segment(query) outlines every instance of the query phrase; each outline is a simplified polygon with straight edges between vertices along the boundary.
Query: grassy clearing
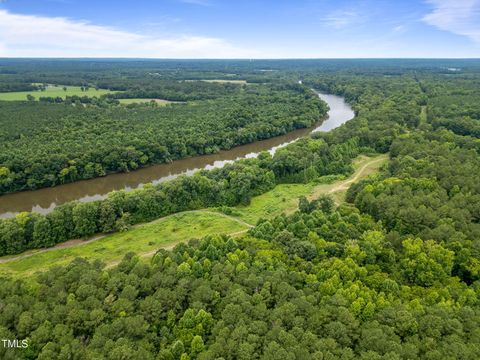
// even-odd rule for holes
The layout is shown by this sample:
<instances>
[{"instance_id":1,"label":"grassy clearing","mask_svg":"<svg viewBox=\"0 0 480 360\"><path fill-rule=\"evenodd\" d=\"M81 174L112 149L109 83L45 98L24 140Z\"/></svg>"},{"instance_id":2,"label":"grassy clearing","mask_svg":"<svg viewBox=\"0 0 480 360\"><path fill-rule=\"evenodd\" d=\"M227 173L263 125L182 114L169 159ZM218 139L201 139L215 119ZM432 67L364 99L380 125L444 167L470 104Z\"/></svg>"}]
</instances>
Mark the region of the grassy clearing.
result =
<instances>
[{"instance_id":1,"label":"grassy clearing","mask_svg":"<svg viewBox=\"0 0 480 360\"><path fill-rule=\"evenodd\" d=\"M330 183L322 183L318 184L314 183L302 184L282 184L277 186L272 190L253 199L250 205L246 206L237 206L234 211L238 217L250 223L255 223L261 218L277 216L284 212L289 213L295 211L298 206L298 197L305 196L310 200L318 198L321 194L331 194L334 200L339 204L344 201L346 192L351 183L355 182L377 171L387 160L387 155L380 155L375 157L361 156L354 160L354 166L355 170L354 174L347 179L337 181Z\"/></svg>"},{"instance_id":2,"label":"grassy clearing","mask_svg":"<svg viewBox=\"0 0 480 360\"><path fill-rule=\"evenodd\" d=\"M250 204L246 206L239 206L235 207L235 214L241 219L254 224L261 218L268 217L274 217L282 213L292 209L296 209L298 205L298 199L301 195L306 196L312 192L316 186L313 182L308 184L282 184L278 185L272 190L257 197L253 198Z\"/></svg>"},{"instance_id":3,"label":"grassy clearing","mask_svg":"<svg viewBox=\"0 0 480 360\"><path fill-rule=\"evenodd\" d=\"M247 84L247 81L245 80L237 80L219 79L214 79L212 80L201 80L203 81L213 83L226 83L243 84Z\"/></svg>"},{"instance_id":4,"label":"grassy clearing","mask_svg":"<svg viewBox=\"0 0 480 360\"><path fill-rule=\"evenodd\" d=\"M98 97L105 94L112 93L112 91L104 89L100 89L90 88L82 92L81 87L75 86L65 86L67 91L63 90L64 86L60 85L57 86L49 85L45 91L26 91L16 92L0 93L0 100L9 101L23 101L27 100L27 95L30 94L37 100L41 97L60 97L64 99L68 96L87 96L91 97L96 96Z\"/></svg>"},{"instance_id":5,"label":"grassy clearing","mask_svg":"<svg viewBox=\"0 0 480 360\"><path fill-rule=\"evenodd\" d=\"M99 259L110 265L118 263L127 252L134 252L142 256L150 256L160 248L169 248L180 242L195 238L200 238L210 234L221 233L235 235L246 231L253 224L263 217L273 217L283 212L288 213L295 211L298 206L298 198L303 195L310 199L316 198L323 194L331 194L337 203L343 203L346 191L351 184L377 171L387 160L386 154L373 157L361 156L354 161L355 173L347 179L338 180L331 183L287 184L280 184L270 191L252 199L251 205L245 206L238 206L233 209L232 217L206 209L181 213L162 218L150 223L138 225L126 232L109 235L97 240L86 243L75 244L70 247L61 248L61 244L56 248L41 251L37 250L21 255L25 257L0 264L0 275L27 276L39 271L44 271L50 266L68 263L76 257L84 257L91 260ZM15 256L0 258L0 260L19 257Z\"/></svg>"},{"instance_id":6,"label":"grassy clearing","mask_svg":"<svg viewBox=\"0 0 480 360\"><path fill-rule=\"evenodd\" d=\"M171 103L178 103L176 102L161 99L143 98L133 98L131 99L118 99L121 104L125 104L126 105L134 103L148 103L154 100L156 104L160 106L164 106Z\"/></svg>"},{"instance_id":7,"label":"grassy clearing","mask_svg":"<svg viewBox=\"0 0 480 360\"><path fill-rule=\"evenodd\" d=\"M247 84L247 81L245 80L240 80L230 79L232 80L226 79L204 79L200 80L185 80L183 81L189 82L198 81L202 81L212 83L225 83L242 84Z\"/></svg>"},{"instance_id":8,"label":"grassy clearing","mask_svg":"<svg viewBox=\"0 0 480 360\"><path fill-rule=\"evenodd\" d=\"M52 266L68 263L77 257L84 257L91 260L99 259L108 264L120 261L126 253L131 251L139 254L150 255L160 248L173 246L177 243L194 238L200 238L209 234L220 233L232 234L247 230L248 226L234 219L226 217L221 214L205 211L179 213L150 223L137 226L126 232L113 234L93 242L68 248L58 249L41 253L37 253L31 256L6 263L0 264L0 275L9 275L17 277L27 276L39 271L43 271Z\"/></svg>"},{"instance_id":9,"label":"grassy clearing","mask_svg":"<svg viewBox=\"0 0 480 360\"><path fill-rule=\"evenodd\" d=\"M424 124L427 123L427 106L422 106L421 108L420 119L420 123Z\"/></svg>"}]
</instances>

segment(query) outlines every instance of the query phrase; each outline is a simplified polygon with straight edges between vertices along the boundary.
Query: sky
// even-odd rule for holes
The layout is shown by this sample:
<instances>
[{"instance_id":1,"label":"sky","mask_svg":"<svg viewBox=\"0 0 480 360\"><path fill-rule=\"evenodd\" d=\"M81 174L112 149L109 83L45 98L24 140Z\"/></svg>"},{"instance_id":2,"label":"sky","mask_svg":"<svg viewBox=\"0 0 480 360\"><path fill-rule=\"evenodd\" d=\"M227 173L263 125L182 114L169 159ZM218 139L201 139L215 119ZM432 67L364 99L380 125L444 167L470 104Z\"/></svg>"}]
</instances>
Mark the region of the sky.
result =
<instances>
[{"instance_id":1,"label":"sky","mask_svg":"<svg viewBox=\"0 0 480 360\"><path fill-rule=\"evenodd\" d=\"M0 57L109 57L142 58L480 58L480 0L278 0L36 0L0 0Z\"/></svg>"}]
</instances>

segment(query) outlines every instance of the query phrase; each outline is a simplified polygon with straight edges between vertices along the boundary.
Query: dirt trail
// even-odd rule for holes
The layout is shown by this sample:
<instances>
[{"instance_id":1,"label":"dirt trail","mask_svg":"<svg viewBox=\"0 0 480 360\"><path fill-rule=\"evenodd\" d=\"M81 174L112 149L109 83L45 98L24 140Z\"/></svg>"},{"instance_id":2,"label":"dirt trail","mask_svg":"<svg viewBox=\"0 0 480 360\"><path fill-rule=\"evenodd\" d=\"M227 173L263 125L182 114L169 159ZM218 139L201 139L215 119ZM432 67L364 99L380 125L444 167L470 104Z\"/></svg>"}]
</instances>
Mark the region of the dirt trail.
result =
<instances>
[{"instance_id":1,"label":"dirt trail","mask_svg":"<svg viewBox=\"0 0 480 360\"><path fill-rule=\"evenodd\" d=\"M43 253L62 249L85 245L102 239L112 234L106 234L97 236L96 236L87 240L75 239L61 243L49 248L27 252L17 256L4 259L0 259L0 264L8 263L14 261L19 260ZM244 233L254 226L238 218L218 212L206 210L192 210L173 214L160 218L151 222L134 225L133 228L145 225L164 221L170 218L184 214L193 213L201 213L212 214L230 219L247 227L248 229L232 233L227 235L233 236ZM386 160L386 157L382 156L366 163L350 178L340 182L326 192L321 192L330 194L336 192L348 189L348 185L356 181L361 177L368 167L375 163ZM178 242L174 243L170 243L158 248L169 249L173 248ZM153 255L157 250L138 255L145 256ZM317 197L321 193L314 192L313 197ZM107 266L113 266L111 263Z\"/></svg>"},{"instance_id":2,"label":"dirt trail","mask_svg":"<svg viewBox=\"0 0 480 360\"><path fill-rule=\"evenodd\" d=\"M0 264L8 263L14 261L19 260L33 256L39 254L53 251L61 249L69 248L86 245L91 243L102 239L113 234L105 234L96 236L87 240L77 239L70 240L56 245L52 247L43 249L30 251L17 256L4 259L0 259ZM240 219L218 212L211 211L207 210L192 210L173 214L163 217L148 223L139 224L132 226L132 228L164 221L170 218L184 214L193 213L201 213L212 214L223 217L227 218L248 227L248 228L252 228L254 226ZM238 233L233 233L229 235L234 235Z\"/></svg>"},{"instance_id":3,"label":"dirt trail","mask_svg":"<svg viewBox=\"0 0 480 360\"><path fill-rule=\"evenodd\" d=\"M364 164L354 175L354 176L341 182L334 187L330 189L327 193L333 193L338 191L347 190L349 186L347 186L357 181L363 174L367 168L373 164L378 162L385 161L387 157L381 157Z\"/></svg>"}]
</instances>

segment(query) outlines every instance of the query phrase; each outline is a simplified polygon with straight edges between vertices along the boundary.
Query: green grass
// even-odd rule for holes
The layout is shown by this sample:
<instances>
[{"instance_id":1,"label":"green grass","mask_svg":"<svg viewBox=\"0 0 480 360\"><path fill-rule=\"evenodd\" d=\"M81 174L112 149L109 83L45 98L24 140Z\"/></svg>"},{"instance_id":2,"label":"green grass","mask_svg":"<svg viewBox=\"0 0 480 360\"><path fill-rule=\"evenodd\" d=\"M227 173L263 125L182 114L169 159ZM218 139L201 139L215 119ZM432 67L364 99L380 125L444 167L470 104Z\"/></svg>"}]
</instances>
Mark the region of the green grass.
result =
<instances>
[{"instance_id":1,"label":"green grass","mask_svg":"<svg viewBox=\"0 0 480 360\"><path fill-rule=\"evenodd\" d=\"M230 79L232 80L226 79L203 79L199 80L185 80L183 81L189 82L198 81L202 81L212 83L224 83L243 84L247 84L247 82L246 80L242 80Z\"/></svg>"},{"instance_id":2,"label":"green grass","mask_svg":"<svg viewBox=\"0 0 480 360\"><path fill-rule=\"evenodd\" d=\"M213 83L226 83L243 84L247 84L247 81L245 80L238 80L218 79L214 79L212 80L201 80L203 81Z\"/></svg>"},{"instance_id":3,"label":"green grass","mask_svg":"<svg viewBox=\"0 0 480 360\"><path fill-rule=\"evenodd\" d=\"M44 271L50 266L68 263L76 257L84 257L91 260L99 259L110 265L118 263L127 252L134 252L142 256L147 256L151 255L160 248L169 248L180 242L195 238L201 238L207 235L220 233L233 235L248 230L248 225L241 222L255 224L260 218L273 217L282 213L290 213L298 209L298 198L303 195L310 199L318 198L322 194L331 194L337 203L341 203L350 184L359 180L377 171L387 160L386 154L372 157L361 156L354 160L355 173L349 178L328 183L288 184L277 185L273 190L254 198L248 206L238 206L233 209L235 218L208 209L181 213L162 218L149 223L138 225L126 232L109 235L95 241L65 248L55 248L45 252L38 250L22 254L29 256L4 263L0 263L0 275L10 275L16 277L27 276L39 271ZM19 257L15 255L1 258L0 260Z\"/></svg>"},{"instance_id":4,"label":"green grass","mask_svg":"<svg viewBox=\"0 0 480 360\"><path fill-rule=\"evenodd\" d=\"M104 89L100 89L90 88L86 91L81 91L81 88L77 86L66 86L67 90L65 92L62 85L55 86L49 85L45 91L28 91L16 92L0 93L0 100L9 101L23 101L27 100L27 95L30 94L37 100L41 97L61 97L65 99L67 95L68 96L87 96L91 97L96 96L98 97L105 94L112 93L112 91Z\"/></svg>"},{"instance_id":5,"label":"green grass","mask_svg":"<svg viewBox=\"0 0 480 360\"><path fill-rule=\"evenodd\" d=\"M95 241L82 245L34 254L31 256L9 262L0 264L0 275L10 275L16 277L27 276L39 271L43 271L52 266L68 263L77 257L84 257L91 260L99 259L108 264L113 264L121 260L125 254L131 251L141 255L149 255L160 248L173 246L177 243L194 238L200 238L210 234L223 233L230 234L246 230L247 226L233 219L208 211L179 213L153 222L137 226L123 233L116 233Z\"/></svg>"},{"instance_id":6,"label":"green grass","mask_svg":"<svg viewBox=\"0 0 480 360\"><path fill-rule=\"evenodd\" d=\"M346 191L351 183L359 180L377 171L387 161L387 156L383 155L379 155L373 157L361 156L354 160L354 174L347 179L335 181L331 183L286 184L277 185L273 190L252 199L251 203L247 206L239 206L235 207L235 213L244 221L254 224L261 218L270 217L274 217L284 212L289 214L298 208L298 197L305 196L310 200L318 198L321 194L331 194L337 204L344 202Z\"/></svg>"},{"instance_id":7,"label":"green grass","mask_svg":"<svg viewBox=\"0 0 480 360\"><path fill-rule=\"evenodd\" d=\"M250 204L246 206L239 206L235 207L235 211L242 220L254 224L261 218L270 217L274 217L281 214L283 212L287 212L298 207L298 198L301 196L308 196L314 189L317 184L311 183L307 184L282 184L278 185L272 190L257 197L253 198Z\"/></svg>"},{"instance_id":8,"label":"green grass","mask_svg":"<svg viewBox=\"0 0 480 360\"><path fill-rule=\"evenodd\" d=\"M420 123L424 124L427 123L427 106L422 106L421 108L420 119Z\"/></svg>"},{"instance_id":9,"label":"green grass","mask_svg":"<svg viewBox=\"0 0 480 360\"><path fill-rule=\"evenodd\" d=\"M154 101L160 106L164 106L171 103L176 103L171 101L161 99L143 98L132 98L130 99L119 99L119 102L126 105L134 103L148 103L152 101Z\"/></svg>"}]
</instances>

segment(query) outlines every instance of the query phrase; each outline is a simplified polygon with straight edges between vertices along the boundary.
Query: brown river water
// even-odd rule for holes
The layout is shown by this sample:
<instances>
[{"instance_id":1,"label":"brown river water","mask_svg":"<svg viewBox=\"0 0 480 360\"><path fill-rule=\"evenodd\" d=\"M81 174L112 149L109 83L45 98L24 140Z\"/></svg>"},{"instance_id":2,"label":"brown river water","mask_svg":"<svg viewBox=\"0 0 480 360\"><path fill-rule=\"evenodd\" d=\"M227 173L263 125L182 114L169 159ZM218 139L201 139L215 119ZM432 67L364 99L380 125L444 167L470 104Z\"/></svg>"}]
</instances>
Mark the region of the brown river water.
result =
<instances>
[{"instance_id":1,"label":"brown river water","mask_svg":"<svg viewBox=\"0 0 480 360\"><path fill-rule=\"evenodd\" d=\"M319 94L320 98L328 103L330 108L327 119L319 125L309 128L296 130L284 135L240 146L213 154L193 157L175 161L171 163L154 165L127 173L117 173L98 178L79 181L50 188L8 194L0 196L0 217L12 217L16 214L23 211L33 211L45 214L53 210L56 206L73 200L86 201L92 201L104 198L111 191L124 189L128 190L141 187L147 183L157 183L174 178L182 174L191 174L201 169L210 169L223 166L227 163L243 158L256 157L261 151L269 151L273 154L276 149L283 147L313 132L322 131L329 131L354 118L354 113L350 106L344 101L343 97L327 94Z\"/></svg>"}]
</instances>

